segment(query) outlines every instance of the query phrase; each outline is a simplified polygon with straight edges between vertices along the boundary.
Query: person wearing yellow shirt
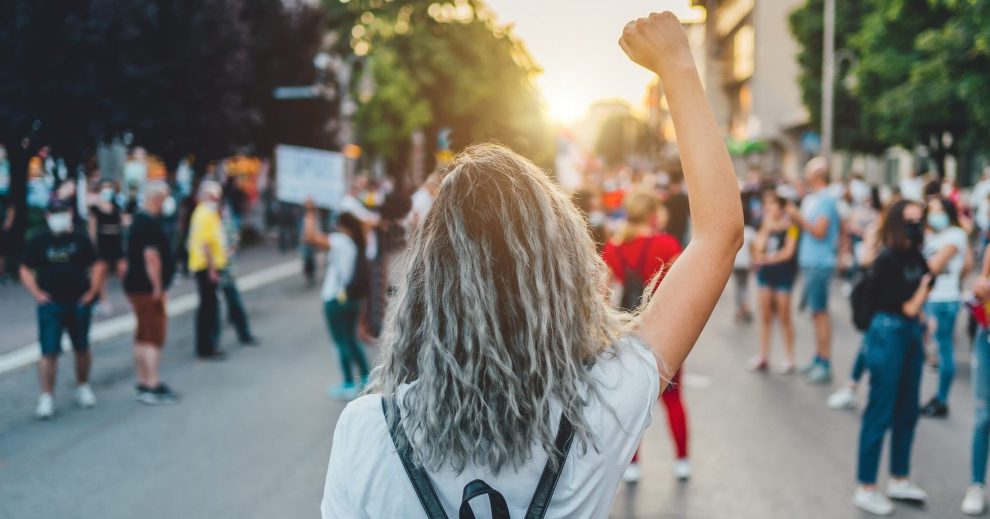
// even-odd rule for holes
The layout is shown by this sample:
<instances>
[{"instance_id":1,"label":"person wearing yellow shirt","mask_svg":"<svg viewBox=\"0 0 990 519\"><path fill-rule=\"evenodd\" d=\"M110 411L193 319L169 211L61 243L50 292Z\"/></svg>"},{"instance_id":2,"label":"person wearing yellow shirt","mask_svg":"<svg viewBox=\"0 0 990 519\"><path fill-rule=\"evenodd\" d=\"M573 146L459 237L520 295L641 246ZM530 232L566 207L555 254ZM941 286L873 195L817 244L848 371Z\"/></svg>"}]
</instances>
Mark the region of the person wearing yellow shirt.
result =
<instances>
[{"instance_id":1,"label":"person wearing yellow shirt","mask_svg":"<svg viewBox=\"0 0 990 519\"><path fill-rule=\"evenodd\" d=\"M196 336L195 341L197 357L206 360L222 360L226 354L219 348L220 338L220 314L218 292L221 272L227 265L226 245L219 210L219 203L222 196L222 188L218 182L207 180L200 185L199 201L191 216L188 243L188 270L195 275L199 298L199 304L196 315Z\"/></svg>"}]
</instances>

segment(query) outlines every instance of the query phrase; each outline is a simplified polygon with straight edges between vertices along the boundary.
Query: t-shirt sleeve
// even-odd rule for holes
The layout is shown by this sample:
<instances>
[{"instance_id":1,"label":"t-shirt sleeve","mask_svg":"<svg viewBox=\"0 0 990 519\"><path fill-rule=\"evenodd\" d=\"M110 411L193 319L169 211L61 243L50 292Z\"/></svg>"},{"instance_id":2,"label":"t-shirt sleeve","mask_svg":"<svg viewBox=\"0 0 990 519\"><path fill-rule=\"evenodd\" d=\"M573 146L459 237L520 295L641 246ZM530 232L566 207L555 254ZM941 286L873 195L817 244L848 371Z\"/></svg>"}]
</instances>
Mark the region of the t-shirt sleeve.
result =
<instances>
[{"instance_id":1,"label":"t-shirt sleeve","mask_svg":"<svg viewBox=\"0 0 990 519\"><path fill-rule=\"evenodd\" d=\"M135 218L129 230L128 237L128 251L138 251L142 250L147 246L148 238L148 230L144 224L145 220L140 217Z\"/></svg>"},{"instance_id":2,"label":"t-shirt sleeve","mask_svg":"<svg viewBox=\"0 0 990 519\"><path fill-rule=\"evenodd\" d=\"M43 251L44 247L40 238L35 238L28 241L26 245L22 259L22 263L27 267L33 270L39 269L43 262Z\"/></svg>"},{"instance_id":3,"label":"t-shirt sleeve","mask_svg":"<svg viewBox=\"0 0 990 519\"><path fill-rule=\"evenodd\" d=\"M652 411L659 396L661 385L661 373L655 355L640 338L630 335L619 340L614 357L602 359L594 372L602 398L611 409L603 411L592 424L600 438L614 455L617 462L623 466L628 463L638 446L643 433L652 421Z\"/></svg>"},{"instance_id":4,"label":"t-shirt sleeve","mask_svg":"<svg viewBox=\"0 0 990 519\"><path fill-rule=\"evenodd\" d=\"M679 241L673 235L662 235L654 241L653 252L655 256L661 260L661 264L665 267L669 267L671 262L683 251L682 247Z\"/></svg>"},{"instance_id":5,"label":"t-shirt sleeve","mask_svg":"<svg viewBox=\"0 0 990 519\"><path fill-rule=\"evenodd\" d=\"M355 451L351 432L354 425L353 410L347 407L341 414L337 422L333 438L321 508L322 519L354 518L362 517L353 501L349 491L349 484L350 480L347 476L354 466L355 461L350 458Z\"/></svg>"}]
</instances>

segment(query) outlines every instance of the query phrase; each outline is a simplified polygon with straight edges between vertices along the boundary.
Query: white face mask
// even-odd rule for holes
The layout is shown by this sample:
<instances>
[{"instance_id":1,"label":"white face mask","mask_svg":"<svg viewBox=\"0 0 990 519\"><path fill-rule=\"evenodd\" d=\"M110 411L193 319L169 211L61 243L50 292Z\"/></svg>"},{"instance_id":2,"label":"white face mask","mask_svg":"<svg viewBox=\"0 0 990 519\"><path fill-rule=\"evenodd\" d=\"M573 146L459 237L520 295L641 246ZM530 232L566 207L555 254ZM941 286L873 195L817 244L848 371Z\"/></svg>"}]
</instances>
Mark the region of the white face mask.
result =
<instances>
[{"instance_id":1,"label":"white face mask","mask_svg":"<svg viewBox=\"0 0 990 519\"><path fill-rule=\"evenodd\" d=\"M100 199L105 202L109 203L114 200L115 194L112 189L104 189L100 191Z\"/></svg>"},{"instance_id":2,"label":"white face mask","mask_svg":"<svg viewBox=\"0 0 990 519\"><path fill-rule=\"evenodd\" d=\"M176 203L175 199L170 196L163 201L162 208L162 212L164 216L169 217L175 213L176 209Z\"/></svg>"},{"instance_id":3,"label":"white face mask","mask_svg":"<svg viewBox=\"0 0 990 519\"><path fill-rule=\"evenodd\" d=\"M47 223L50 230L55 234L63 234L69 232L72 227L72 215L68 212L51 213L47 218Z\"/></svg>"}]
</instances>

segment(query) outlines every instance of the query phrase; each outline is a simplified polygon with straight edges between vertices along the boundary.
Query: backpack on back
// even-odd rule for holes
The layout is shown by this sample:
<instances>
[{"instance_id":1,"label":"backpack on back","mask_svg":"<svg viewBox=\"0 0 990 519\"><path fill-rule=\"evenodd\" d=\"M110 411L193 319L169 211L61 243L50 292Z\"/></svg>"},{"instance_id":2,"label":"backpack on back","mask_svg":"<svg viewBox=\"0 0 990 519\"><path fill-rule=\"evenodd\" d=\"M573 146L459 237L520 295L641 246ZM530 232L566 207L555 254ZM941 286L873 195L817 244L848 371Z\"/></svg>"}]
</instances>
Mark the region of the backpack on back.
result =
<instances>
[{"instance_id":1,"label":"backpack on back","mask_svg":"<svg viewBox=\"0 0 990 519\"><path fill-rule=\"evenodd\" d=\"M627 311L633 311L639 306L646 288L647 282L641 273L645 266L647 255L654 242L652 239L643 244L643 246L638 263L634 265L627 265L620 246L618 254L623 270L623 274L622 293L619 305L620 308Z\"/></svg>"},{"instance_id":2,"label":"backpack on back","mask_svg":"<svg viewBox=\"0 0 990 519\"><path fill-rule=\"evenodd\" d=\"M851 314L854 326L859 331L864 332L868 330L873 317L876 312L876 308L873 295L873 282L874 276L872 267L863 272L854 283L850 296Z\"/></svg>"}]
</instances>

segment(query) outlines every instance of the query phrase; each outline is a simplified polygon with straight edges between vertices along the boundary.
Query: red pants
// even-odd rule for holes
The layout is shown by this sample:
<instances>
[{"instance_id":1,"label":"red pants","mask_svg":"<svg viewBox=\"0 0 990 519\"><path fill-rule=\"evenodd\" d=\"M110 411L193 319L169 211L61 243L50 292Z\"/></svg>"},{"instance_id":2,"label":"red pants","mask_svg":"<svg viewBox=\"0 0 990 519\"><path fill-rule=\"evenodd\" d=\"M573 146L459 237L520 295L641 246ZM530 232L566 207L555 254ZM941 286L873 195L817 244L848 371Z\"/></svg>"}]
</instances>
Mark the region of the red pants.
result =
<instances>
[{"instance_id":1,"label":"red pants","mask_svg":"<svg viewBox=\"0 0 990 519\"><path fill-rule=\"evenodd\" d=\"M685 410L681 399L680 384L680 370L674 376L668 386L660 396L660 398L666 410L671 434L674 440L677 459L683 459L688 457L688 441L687 420ZM638 448L632 459L632 462L638 462Z\"/></svg>"}]
</instances>

